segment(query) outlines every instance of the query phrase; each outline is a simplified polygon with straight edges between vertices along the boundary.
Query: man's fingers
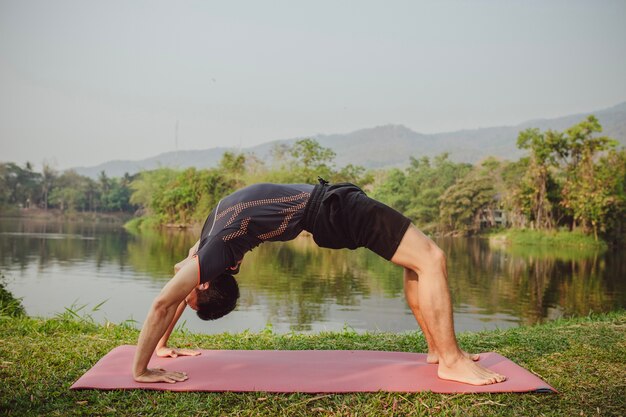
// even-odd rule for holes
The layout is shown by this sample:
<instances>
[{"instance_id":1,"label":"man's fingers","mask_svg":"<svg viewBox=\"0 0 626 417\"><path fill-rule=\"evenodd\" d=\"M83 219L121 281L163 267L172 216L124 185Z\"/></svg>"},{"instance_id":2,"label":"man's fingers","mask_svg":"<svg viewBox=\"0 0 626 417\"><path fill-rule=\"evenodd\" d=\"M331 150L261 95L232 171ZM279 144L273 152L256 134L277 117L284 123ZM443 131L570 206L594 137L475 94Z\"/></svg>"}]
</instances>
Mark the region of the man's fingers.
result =
<instances>
[{"instance_id":1,"label":"man's fingers","mask_svg":"<svg viewBox=\"0 0 626 417\"><path fill-rule=\"evenodd\" d=\"M180 382L184 381L188 379L186 372L167 371L162 368L154 368L147 370L149 371L135 378L136 381L141 382L149 382L147 383L162 382L171 383Z\"/></svg>"},{"instance_id":2,"label":"man's fingers","mask_svg":"<svg viewBox=\"0 0 626 417\"><path fill-rule=\"evenodd\" d=\"M182 382L188 379L188 378L187 374L183 372L167 371L166 371L161 377L160 379L165 382L172 383L178 382Z\"/></svg>"},{"instance_id":3,"label":"man's fingers","mask_svg":"<svg viewBox=\"0 0 626 417\"><path fill-rule=\"evenodd\" d=\"M187 373L175 372L170 372L169 374L168 372L167 378L172 380L172 382L180 382L184 381L188 379L188 376L185 374Z\"/></svg>"},{"instance_id":4,"label":"man's fingers","mask_svg":"<svg viewBox=\"0 0 626 417\"><path fill-rule=\"evenodd\" d=\"M165 376L163 379L164 382L167 382L171 384L175 384L177 382L181 382L185 381L189 379L189 377L185 375L186 376L168 375L170 376Z\"/></svg>"},{"instance_id":5,"label":"man's fingers","mask_svg":"<svg viewBox=\"0 0 626 417\"><path fill-rule=\"evenodd\" d=\"M189 349L167 349L169 350L162 349L158 349L157 352L157 356L162 357L167 357L176 358L180 356L197 356L201 354L201 352Z\"/></svg>"},{"instance_id":6,"label":"man's fingers","mask_svg":"<svg viewBox=\"0 0 626 417\"><path fill-rule=\"evenodd\" d=\"M168 357L175 358L178 356L176 349L169 349L164 355L164 357Z\"/></svg>"},{"instance_id":7,"label":"man's fingers","mask_svg":"<svg viewBox=\"0 0 626 417\"><path fill-rule=\"evenodd\" d=\"M185 356L197 356L201 354L199 353L201 352L188 349L178 349L177 351L178 355Z\"/></svg>"}]
</instances>

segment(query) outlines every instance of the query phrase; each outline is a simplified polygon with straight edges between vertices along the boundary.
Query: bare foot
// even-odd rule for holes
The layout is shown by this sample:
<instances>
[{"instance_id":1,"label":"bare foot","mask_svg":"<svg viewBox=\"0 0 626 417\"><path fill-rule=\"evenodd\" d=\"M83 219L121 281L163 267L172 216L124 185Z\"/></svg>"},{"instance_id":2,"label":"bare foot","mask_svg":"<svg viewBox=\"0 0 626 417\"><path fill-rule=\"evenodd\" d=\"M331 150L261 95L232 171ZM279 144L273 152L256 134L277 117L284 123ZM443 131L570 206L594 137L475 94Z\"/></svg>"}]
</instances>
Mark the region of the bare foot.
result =
<instances>
[{"instance_id":1,"label":"bare foot","mask_svg":"<svg viewBox=\"0 0 626 417\"><path fill-rule=\"evenodd\" d=\"M439 362L439 356L437 353L433 353L429 352L427 356L427 358L426 362L430 364L438 364ZM480 354L473 354L463 351L462 350L463 355L467 358L472 360L473 361L478 361L480 358Z\"/></svg>"},{"instance_id":2,"label":"bare foot","mask_svg":"<svg viewBox=\"0 0 626 417\"><path fill-rule=\"evenodd\" d=\"M475 385L487 385L502 382L506 380L506 376L499 374L481 366L464 356L460 356L448 363L444 361L439 363L438 372L439 378L449 380Z\"/></svg>"}]
</instances>

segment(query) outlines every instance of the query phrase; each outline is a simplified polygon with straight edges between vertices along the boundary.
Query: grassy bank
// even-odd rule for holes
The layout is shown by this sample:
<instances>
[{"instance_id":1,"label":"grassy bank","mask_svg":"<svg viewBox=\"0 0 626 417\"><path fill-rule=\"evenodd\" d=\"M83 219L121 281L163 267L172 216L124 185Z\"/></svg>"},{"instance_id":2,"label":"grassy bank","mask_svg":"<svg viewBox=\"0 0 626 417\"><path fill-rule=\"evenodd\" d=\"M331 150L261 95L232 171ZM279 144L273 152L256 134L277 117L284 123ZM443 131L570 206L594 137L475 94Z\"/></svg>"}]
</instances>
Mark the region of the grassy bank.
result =
<instances>
[{"instance_id":1,"label":"grassy bank","mask_svg":"<svg viewBox=\"0 0 626 417\"><path fill-rule=\"evenodd\" d=\"M143 230L151 230L160 227L160 223L157 217L141 216L143 217L135 217L129 220L124 224L124 228L132 232L139 232Z\"/></svg>"},{"instance_id":2,"label":"grassy bank","mask_svg":"<svg viewBox=\"0 0 626 417\"><path fill-rule=\"evenodd\" d=\"M559 390L560 394L482 394L478 395L402 394L387 393L324 395L251 393L179 393L148 391L69 391L70 385L108 351L121 344L135 344L138 331L125 326L97 325L67 313L61 317L46 320L23 317L0 319L0 378L0 415L205 415L254 416L261 415L332 416L363 415L380 416L405 415L558 416L623 415L626 409L625 387L626 363L626 312L557 321L538 326L460 335L461 346L471 351L497 351L537 374ZM357 334L353 332L327 333L316 335L257 333L202 335L176 331L173 337L173 345L214 349L357 349L411 351L424 351L426 346L421 334Z\"/></svg>"},{"instance_id":3,"label":"grassy bank","mask_svg":"<svg viewBox=\"0 0 626 417\"><path fill-rule=\"evenodd\" d=\"M542 230L520 229L508 229L496 232L488 235L490 241L496 244L502 244L522 246L554 246L587 249L606 249L608 244L600 239L596 241L593 236L585 234L581 232L573 232L561 230L554 230L550 231Z\"/></svg>"},{"instance_id":4,"label":"grassy bank","mask_svg":"<svg viewBox=\"0 0 626 417\"><path fill-rule=\"evenodd\" d=\"M127 230L134 233L143 232L150 232L161 229L174 229L183 230L181 229L195 230L199 231L202 227L202 223L176 223L168 224L162 223L160 218L157 216L143 216L141 217L135 217L126 222L123 226Z\"/></svg>"}]
</instances>

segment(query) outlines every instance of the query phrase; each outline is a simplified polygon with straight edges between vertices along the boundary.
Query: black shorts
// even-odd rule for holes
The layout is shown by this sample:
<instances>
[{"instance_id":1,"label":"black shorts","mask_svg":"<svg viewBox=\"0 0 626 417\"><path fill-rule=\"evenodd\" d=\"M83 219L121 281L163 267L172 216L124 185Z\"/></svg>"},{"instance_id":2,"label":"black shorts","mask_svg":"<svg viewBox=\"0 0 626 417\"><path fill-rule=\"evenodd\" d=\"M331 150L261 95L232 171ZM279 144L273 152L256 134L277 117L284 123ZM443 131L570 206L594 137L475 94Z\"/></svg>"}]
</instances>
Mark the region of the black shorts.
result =
<instances>
[{"instance_id":1,"label":"black shorts","mask_svg":"<svg viewBox=\"0 0 626 417\"><path fill-rule=\"evenodd\" d=\"M370 198L358 187L349 183L323 184L316 185L306 206L302 223L303 229L312 233L315 242L322 247L338 249L342 248L355 249L359 247L366 247L389 261L395 253L405 233L411 222L407 217L382 203Z\"/></svg>"}]
</instances>

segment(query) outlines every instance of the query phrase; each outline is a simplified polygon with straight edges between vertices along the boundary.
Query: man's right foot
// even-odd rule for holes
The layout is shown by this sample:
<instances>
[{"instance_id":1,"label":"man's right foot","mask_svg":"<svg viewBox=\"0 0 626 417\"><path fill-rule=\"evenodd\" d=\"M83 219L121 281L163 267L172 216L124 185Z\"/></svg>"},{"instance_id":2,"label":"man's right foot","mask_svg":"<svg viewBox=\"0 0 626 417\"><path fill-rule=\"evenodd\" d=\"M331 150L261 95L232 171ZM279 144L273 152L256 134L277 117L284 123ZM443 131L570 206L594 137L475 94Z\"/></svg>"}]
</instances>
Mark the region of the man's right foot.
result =
<instances>
[{"instance_id":1,"label":"man's right foot","mask_svg":"<svg viewBox=\"0 0 626 417\"><path fill-rule=\"evenodd\" d=\"M507 379L506 376L499 374L481 366L465 356L461 355L454 359L450 362L440 361L438 369L438 376L442 379L455 381L475 385L487 385L505 381Z\"/></svg>"}]
</instances>

